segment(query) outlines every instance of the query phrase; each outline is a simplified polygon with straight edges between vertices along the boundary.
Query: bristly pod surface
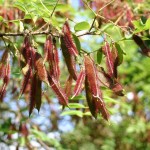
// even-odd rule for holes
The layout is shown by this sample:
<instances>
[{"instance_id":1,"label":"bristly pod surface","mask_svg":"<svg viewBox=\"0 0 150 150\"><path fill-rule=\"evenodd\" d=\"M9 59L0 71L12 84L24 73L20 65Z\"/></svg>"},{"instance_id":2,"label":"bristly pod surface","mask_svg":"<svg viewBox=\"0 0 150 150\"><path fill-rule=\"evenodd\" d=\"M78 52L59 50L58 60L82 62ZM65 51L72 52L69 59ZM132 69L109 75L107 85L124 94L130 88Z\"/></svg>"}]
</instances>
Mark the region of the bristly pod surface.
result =
<instances>
[{"instance_id":1,"label":"bristly pod surface","mask_svg":"<svg viewBox=\"0 0 150 150\"><path fill-rule=\"evenodd\" d=\"M141 38L142 37L137 36L139 35L133 34L133 36L132 37L135 42L141 49L143 55L150 57L150 48L148 48L144 42Z\"/></svg>"},{"instance_id":2,"label":"bristly pod surface","mask_svg":"<svg viewBox=\"0 0 150 150\"><path fill-rule=\"evenodd\" d=\"M76 96L80 93L81 93L83 86L82 88L85 78L85 69L82 68L78 76L75 87L74 88L74 96L73 94L72 98Z\"/></svg>"},{"instance_id":3,"label":"bristly pod surface","mask_svg":"<svg viewBox=\"0 0 150 150\"><path fill-rule=\"evenodd\" d=\"M0 78L4 79L3 80L3 83L1 88L0 89L0 101L3 101L3 99L6 93L6 89L10 79L10 55L7 49L6 49L3 54L2 57L1 61L0 62Z\"/></svg>"},{"instance_id":4,"label":"bristly pod surface","mask_svg":"<svg viewBox=\"0 0 150 150\"><path fill-rule=\"evenodd\" d=\"M98 80L98 77L96 67L93 60L90 58L91 57L86 55L84 56L85 72L86 77L85 82L85 87L87 103L88 103L89 107L90 110L92 115L96 118L98 113L100 112L102 115L104 119L108 120L109 116L109 114L105 106L102 96L102 94Z\"/></svg>"},{"instance_id":5,"label":"bristly pod surface","mask_svg":"<svg viewBox=\"0 0 150 150\"><path fill-rule=\"evenodd\" d=\"M78 51L74 42L72 36L68 22L66 21L63 26L62 31L64 35L63 34L63 38L65 45L66 46L68 51L69 51L70 55L77 56L78 55Z\"/></svg>"},{"instance_id":6,"label":"bristly pod surface","mask_svg":"<svg viewBox=\"0 0 150 150\"><path fill-rule=\"evenodd\" d=\"M65 62L67 66L68 71L74 80L77 80L76 65L75 67L76 63L75 65L74 55L73 57L68 51L64 41L63 37L61 37L61 47L63 56L65 60Z\"/></svg>"}]
</instances>

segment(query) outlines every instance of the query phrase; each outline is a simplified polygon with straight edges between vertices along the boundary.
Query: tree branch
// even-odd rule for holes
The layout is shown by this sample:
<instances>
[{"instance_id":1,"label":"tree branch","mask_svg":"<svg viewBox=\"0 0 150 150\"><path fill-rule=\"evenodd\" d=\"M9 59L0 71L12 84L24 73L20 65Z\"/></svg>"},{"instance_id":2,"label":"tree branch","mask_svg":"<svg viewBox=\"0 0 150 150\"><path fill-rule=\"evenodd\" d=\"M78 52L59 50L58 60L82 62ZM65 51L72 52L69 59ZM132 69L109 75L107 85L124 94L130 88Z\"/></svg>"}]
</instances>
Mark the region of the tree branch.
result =
<instances>
[{"instance_id":1,"label":"tree branch","mask_svg":"<svg viewBox=\"0 0 150 150\"><path fill-rule=\"evenodd\" d=\"M23 36L27 34L25 33L0 33L0 37L5 36ZM29 34L34 35L40 35L49 34L53 34L49 31L43 31L39 32L29 32ZM58 37L60 36L54 35L52 36Z\"/></svg>"}]
</instances>

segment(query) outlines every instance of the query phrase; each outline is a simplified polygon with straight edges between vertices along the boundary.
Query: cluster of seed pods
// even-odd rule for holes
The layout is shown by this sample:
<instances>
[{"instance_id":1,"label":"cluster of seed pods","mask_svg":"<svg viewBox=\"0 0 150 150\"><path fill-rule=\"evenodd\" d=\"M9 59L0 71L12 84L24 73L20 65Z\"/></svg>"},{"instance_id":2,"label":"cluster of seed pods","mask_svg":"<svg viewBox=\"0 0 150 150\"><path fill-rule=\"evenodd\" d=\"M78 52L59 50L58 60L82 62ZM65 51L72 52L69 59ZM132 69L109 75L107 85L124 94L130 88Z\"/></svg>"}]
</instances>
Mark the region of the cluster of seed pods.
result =
<instances>
[{"instance_id":1,"label":"cluster of seed pods","mask_svg":"<svg viewBox=\"0 0 150 150\"><path fill-rule=\"evenodd\" d=\"M22 70L24 77L22 83L20 92L20 96L24 94L29 84L30 84L30 94L29 115L31 114L34 108L40 109L42 101L42 82L45 82L54 92L58 98L60 104L64 106L68 106L68 101L69 97L73 98L78 95L83 91L85 91L88 106L90 111L92 115L96 118L98 113L101 113L104 119L109 120L109 113L104 102L102 93L101 86L104 86L112 90L115 94L119 95L123 95L123 89L117 78L117 67L122 63L122 59L119 56L116 44L113 46L112 51L109 44L106 40L101 52L105 55L107 71L95 63L91 56L87 54L83 54L83 63L80 67L80 73L76 69L76 58L80 55L72 37L72 36L68 22L66 21L62 28L62 33L60 37L60 45L61 49L67 69L69 73L69 76L66 82L66 85L64 89L61 86L59 81L60 75L59 61L58 50L56 46L56 39L52 35L48 35L44 47L44 56L38 53L36 49L32 46L30 36L26 35L21 49L21 53L23 57L24 63ZM9 52L6 50L3 55L0 64L0 76L3 80L3 85L0 92L0 98L3 99L10 76ZM73 92L70 90L74 79L75 84ZM47 63L48 67L44 64Z\"/></svg>"}]
</instances>

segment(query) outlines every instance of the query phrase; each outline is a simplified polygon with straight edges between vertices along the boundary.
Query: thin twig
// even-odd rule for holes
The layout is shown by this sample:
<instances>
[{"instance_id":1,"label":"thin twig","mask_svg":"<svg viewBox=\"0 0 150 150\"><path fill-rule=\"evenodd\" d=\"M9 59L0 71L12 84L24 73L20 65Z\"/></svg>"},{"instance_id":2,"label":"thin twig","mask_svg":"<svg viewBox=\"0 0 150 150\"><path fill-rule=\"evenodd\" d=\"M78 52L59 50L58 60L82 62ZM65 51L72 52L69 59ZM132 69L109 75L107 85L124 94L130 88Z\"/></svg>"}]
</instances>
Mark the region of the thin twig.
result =
<instances>
[{"instance_id":1,"label":"thin twig","mask_svg":"<svg viewBox=\"0 0 150 150\"><path fill-rule=\"evenodd\" d=\"M99 9L97 14L93 13L95 14L95 16L91 26L89 30L89 33L91 31L98 16L98 13L102 10L113 2L115 1L113 0L112 0L109 2L101 8ZM90 8L88 5L87 3L88 8Z\"/></svg>"},{"instance_id":2,"label":"thin twig","mask_svg":"<svg viewBox=\"0 0 150 150\"><path fill-rule=\"evenodd\" d=\"M54 12L56 8L59 1L60 0L56 0L58 1L56 3L50 16L52 18Z\"/></svg>"},{"instance_id":3,"label":"thin twig","mask_svg":"<svg viewBox=\"0 0 150 150\"><path fill-rule=\"evenodd\" d=\"M0 37L5 36L24 36L26 34L24 33L0 33ZM42 31L40 32L30 32L30 35L38 35L51 34L51 32L49 31ZM55 35L54 35L52 36L59 37Z\"/></svg>"}]
</instances>

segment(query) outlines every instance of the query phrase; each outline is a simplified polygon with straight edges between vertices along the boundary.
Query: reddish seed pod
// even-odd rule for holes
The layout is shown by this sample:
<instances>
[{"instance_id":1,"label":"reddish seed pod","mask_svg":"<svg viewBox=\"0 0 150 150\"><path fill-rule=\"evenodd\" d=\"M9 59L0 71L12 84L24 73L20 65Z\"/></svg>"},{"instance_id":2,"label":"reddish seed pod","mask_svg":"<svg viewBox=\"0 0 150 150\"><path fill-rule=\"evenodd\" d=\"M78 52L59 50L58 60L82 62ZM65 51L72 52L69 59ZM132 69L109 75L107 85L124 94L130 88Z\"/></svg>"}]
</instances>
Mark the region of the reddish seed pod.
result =
<instances>
[{"instance_id":1,"label":"reddish seed pod","mask_svg":"<svg viewBox=\"0 0 150 150\"><path fill-rule=\"evenodd\" d=\"M52 37L50 34L46 40L44 47L44 59L45 61L49 61L53 60L53 44Z\"/></svg>"},{"instance_id":2,"label":"reddish seed pod","mask_svg":"<svg viewBox=\"0 0 150 150\"><path fill-rule=\"evenodd\" d=\"M75 65L75 61L73 56L71 56L69 52L68 52L66 47L64 41L63 37L61 37L61 47L64 58L68 69L68 71L74 80L77 80L77 75Z\"/></svg>"},{"instance_id":3,"label":"reddish seed pod","mask_svg":"<svg viewBox=\"0 0 150 150\"><path fill-rule=\"evenodd\" d=\"M76 84L74 90L74 94L72 98L78 95L82 90L82 86L85 79L85 71L86 70L82 69L77 79Z\"/></svg>"},{"instance_id":4,"label":"reddish seed pod","mask_svg":"<svg viewBox=\"0 0 150 150\"><path fill-rule=\"evenodd\" d=\"M53 76L57 79L58 82L60 74L59 64L59 60L58 51L56 46L56 42L54 38L53 40L53 61L52 62L53 66L53 70L52 68L53 72Z\"/></svg>"},{"instance_id":5,"label":"reddish seed pod","mask_svg":"<svg viewBox=\"0 0 150 150\"><path fill-rule=\"evenodd\" d=\"M35 106L36 102L36 97L37 87L37 83L36 78L37 78L36 74L34 74L31 81L31 87L30 94L30 98L29 111L29 116L30 116Z\"/></svg>"},{"instance_id":6,"label":"reddish seed pod","mask_svg":"<svg viewBox=\"0 0 150 150\"><path fill-rule=\"evenodd\" d=\"M32 70L30 66L29 68L24 76L23 82L21 87L20 96L24 93L26 89L29 82L30 78L32 74Z\"/></svg>"},{"instance_id":7,"label":"reddish seed pod","mask_svg":"<svg viewBox=\"0 0 150 150\"><path fill-rule=\"evenodd\" d=\"M70 97L72 90L71 92L72 86L72 84L73 80L71 75L70 74L67 80L65 85L65 89L64 90L68 98L69 97Z\"/></svg>"},{"instance_id":8,"label":"reddish seed pod","mask_svg":"<svg viewBox=\"0 0 150 150\"><path fill-rule=\"evenodd\" d=\"M63 31L64 36L63 37L64 43L65 41L65 46L66 46L71 56L74 55L72 56L77 56L78 55L78 51L74 43L71 33L69 25L67 21L66 21L63 26L62 33Z\"/></svg>"},{"instance_id":9,"label":"reddish seed pod","mask_svg":"<svg viewBox=\"0 0 150 150\"><path fill-rule=\"evenodd\" d=\"M64 91L63 91L59 85L59 84L53 77L48 74L48 80L51 87L57 96L60 103L61 104L65 106L68 104L68 98Z\"/></svg>"},{"instance_id":10,"label":"reddish seed pod","mask_svg":"<svg viewBox=\"0 0 150 150\"><path fill-rule=\"evenodd\" d=\"M35 55L35 69L37 72L39 79L44 82L48 83L47 71L46 70L45 66L43 62L43 59L40 54L36 52Z\"/></svg>"},{"instance_id":11,"label":"reddish seed pod","mask_svg":"<svg viewBox=\"0 0 150 150\"><path fill-rule=\"evenodd\" d=\"M98 97L99 96L98 87L99 89L97 82L98 84L97 79L97 72L93 61L89 56L85 55L84 57L85 71L89 84L90 88L92 92L93 96Z\"/></svg>"},{"instance_id":12,"label":"reddish seed pod","mask_svg":"<svg viewBox=\"0 0 150 150\"><path fill-rule=\"evenodd\" d=\"M136 44L141 48L142 52L142 54L147 56L150 57L150 49L146 46L144 42L139 36L134 34L133 37L132 37Z\"/></svg>"},{"instance_id":13,"label":"reddish seed pod","mask_svg":"<svg viewBox=\"0 0 150 150\"><path fill-rule=\"evenodd\" d=\"M115 76L114 75L114 68L113 57L111 52L110 47L108 42L105 42L105 44L103 48L102 47L103 53L104 53L106 57L106 61L108 72L108 73L110 76L111 77Z\"/></svg>"}]
</instances>

